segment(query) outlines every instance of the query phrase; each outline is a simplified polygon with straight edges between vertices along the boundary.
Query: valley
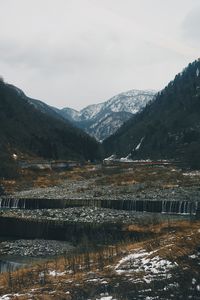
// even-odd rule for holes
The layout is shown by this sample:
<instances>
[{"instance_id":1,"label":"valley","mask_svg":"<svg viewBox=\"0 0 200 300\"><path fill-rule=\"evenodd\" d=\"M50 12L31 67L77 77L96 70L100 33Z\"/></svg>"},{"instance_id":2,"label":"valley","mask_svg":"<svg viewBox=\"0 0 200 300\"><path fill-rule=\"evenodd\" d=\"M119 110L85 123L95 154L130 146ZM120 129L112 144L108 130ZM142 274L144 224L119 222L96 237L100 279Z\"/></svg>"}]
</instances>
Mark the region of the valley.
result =
<instances>
[{"instance_id":1,"label":"valley","mask_svg":"<svg viewBox=\"0 0 200 300\"><path fill-rule=\"evenodd\" d=\"M121 93L104 102L99 103L90 105L84 108L79 111L72 109L74 108L65 107L61 109L49 106L43 102L38 100L29 98L24 95L27 99L30 104L34 107L40 111L45 114L49 114L57 118L71 123L76 127L81 129L97 140L101 142L113 134L127 121L137 113L141 111L147 104L149 102L153 100L156 94L156 91L150 90L132 90L125 92Z\"/></svg>"},{"instance_id":2,"label":"valley","mask_svg":"<svg viewBox=\"0 0 200 300\"><path fill-rule=\"evenodd\" d=\"M85 0L67 1L41 0L0 1L0 121L0 300L200 300L200 56L200 11L199 0L182 1L134 0L105 0L97 1Z\"/></svg>"},{"instance_id":3,"label":"valley","mask_svg":"<svg viewBox=\"0 0 200 300\"><path fill-rule=\"evenodd\" d=\"M200 263L200 222L199 121L199 60L192 63L160 92L133 90L116 96L104 103L90 106L79 113L66 108L65 113L70 114L79 124L67 119L59 110L49 106L40 101L29 98L16 87L0 81L0 104L2 125L0 129L0 268L0 300L56 299L81 300L186 299L200 299L199 267ZM87 124L97 131L89 132ZM129 120L123 124L121 117ZM84 128L78 128L81 122Z\"/></svg>"}]
</instances>

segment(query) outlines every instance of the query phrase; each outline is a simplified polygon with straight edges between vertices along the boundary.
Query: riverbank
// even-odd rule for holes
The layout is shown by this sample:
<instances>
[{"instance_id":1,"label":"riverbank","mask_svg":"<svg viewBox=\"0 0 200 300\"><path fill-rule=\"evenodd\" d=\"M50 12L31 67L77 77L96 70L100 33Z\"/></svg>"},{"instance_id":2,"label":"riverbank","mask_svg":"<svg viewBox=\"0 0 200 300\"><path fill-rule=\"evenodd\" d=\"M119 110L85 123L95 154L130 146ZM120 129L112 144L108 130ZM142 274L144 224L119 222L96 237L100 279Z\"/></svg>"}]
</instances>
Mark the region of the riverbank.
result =
<instances>
[{"instance_id":1,"label":"riverbank","mask_svg":"<svg viewBox=\"0 0 200 300\"><path fill-rule=\"evenodd\" d=\"M18 256L22 255L28 258L45 258L44 262L34 264L30 269L23 269L0 276L0 282L2 299L39 299L94 300L111 299L124 300L160 298L164 290L166 299L176 299L177 294L175 289L183 290L184 277L192 278L183 294L189 297L198 297L199 275L199 247L200 239L199 232L200 224L195 215L197 210L200 197L200 172L192 172L179 169L174 166L140 166L130 167L125 165L110 167L92 167L59 173L35 173L26 177L23 182L14 183L9 195L2 199L1 203L4 208L0 209L0 226L3 233L16 238L10 240L2 241L2 255ZM52 260L46 261L48 257Z\"/></svg>"},{"instance_id":2,"label":"riverbank","mask_svg":"<svg viewBox=\"0 0 200 300\"><path fill-rule=\"evenodd\" d=\"M2 275L0 277L0 282L2 299L17 299L21 300L32 299L56 299L75 300L84 299L99 300L106 299L113 300L162 299L199 299L200 295L199 267L200 263L199 245L200 241L200 223L181 221L171 224L165 224L160 232L161 224L155 225L152 229L157 234L156 238L149 238L148 240L139 242L128 242L107 247L96 252L90 251L69 257L64 257L59 260L57 260L35 266L33 268L13 273L11 277Z\"/></svg>"}]
</instances>

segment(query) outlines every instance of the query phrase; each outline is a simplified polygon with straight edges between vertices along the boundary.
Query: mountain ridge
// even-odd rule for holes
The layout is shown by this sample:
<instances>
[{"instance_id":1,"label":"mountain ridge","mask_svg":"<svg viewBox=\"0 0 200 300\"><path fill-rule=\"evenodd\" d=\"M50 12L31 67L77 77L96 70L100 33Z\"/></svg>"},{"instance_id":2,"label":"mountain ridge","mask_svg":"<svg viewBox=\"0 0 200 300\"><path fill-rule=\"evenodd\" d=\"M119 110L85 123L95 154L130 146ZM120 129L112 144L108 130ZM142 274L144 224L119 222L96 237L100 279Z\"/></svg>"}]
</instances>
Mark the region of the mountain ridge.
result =
<instances>
[{"instance_id":1,"label":"mountain ridge","mask_svg":"<svg viewBox=\"0 0 200 300\"><path fill-rule=\"evenodd\" d=\"M67 159L92 160L100 158L100 153L99 144L92 138L80 129L76 128L51 109L49 106L39 101L35 100L35 102L25 95L23 91L12 85L0 81L0 117L1 121L0 132L0 162L4 162L4 157L11 157L13 153L22 153L27 156L32 157L38 157L46 159ZM44 108L44 112L40 111L42 106Z\"/></svg>"},{"instance_id":2,"label":"mountain ridge","mask_svg":"<svg viewBox=\"0 0 200 300\"><path fill-rule=\"evenodd\" d=\"M79 111L66 107L61 110L61 115L72 122L78 127L84 129L89 135L94 136L97 140L101 141L105 139L112 134L125 122L133 115L143 109L148 102L153 100L156 92L152 90L138 90L134 89L126 92L123 92L115 96L104 102L99 103L90 105L84 108ZM108 121L106 123L106 117Z\"/></svg>"},{"instance_id":3,"label":"mountain ridge","mask_svg":"<svg viewBox=\"0 0 200 300\"><path fill-rule=\"evenodd\" d=\"M114 153L122 157L129 155L135 159L147 159L174 158L186 161L191 165L198 164L199 160L200 146L200 60L196 60L188 65L183 71L176 75L174 79L162 91L158 93L154 101L150 102L141 112L137 114L127 122L113 135L103 142L107 157Z\"/></svg>"}]
</instances>

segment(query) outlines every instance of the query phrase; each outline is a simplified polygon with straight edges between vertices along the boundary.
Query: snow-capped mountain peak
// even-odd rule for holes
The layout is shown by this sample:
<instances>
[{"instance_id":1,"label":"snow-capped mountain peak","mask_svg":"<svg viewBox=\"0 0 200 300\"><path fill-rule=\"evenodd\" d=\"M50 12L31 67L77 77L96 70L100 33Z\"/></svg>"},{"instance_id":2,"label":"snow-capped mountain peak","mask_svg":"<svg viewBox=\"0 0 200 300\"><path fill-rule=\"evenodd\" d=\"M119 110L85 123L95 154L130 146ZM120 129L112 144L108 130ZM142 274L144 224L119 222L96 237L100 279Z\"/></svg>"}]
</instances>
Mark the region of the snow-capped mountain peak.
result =
<instances>
[{"instance_id":1,"label":"snow-capped mountain peak","mask_svg":"<svg viewBox=\"0 0 200 300\"><path fill-rule=\"evenodd\" d=\"M133 89L135 90L130 90L126 92L121 93L113 97L107 101L105 102L104 109L108 109L108 107L111 111L116 112L125 111L134 114L136 113L148 103L152 99L156 92L151 90L137 90Z\"/></svg>"},{"instance_id":2,"label":"snow-capped mountain peak","mask_svg":"<svg viewBox=\"0 0 200 300\"><path fill-rule=\"evenodd\" d=\"M80 116L83 117L81 118L86 120L95 118L95 117L101 110L104 105L104 103L98 103L100 104L96 104L90 105L85 108L83 108L80 112Z\"/></svg>"},{"instance_id":3,"label":"snow-capped mountain peak","mask_svg":"<svg viewBox=\"0 0 200 300\"><path fill-rule=\"evenodd\" d=\"M119 94L102 103L90 105L84 108L79 112L74 110L70 108L65 108L61 110L62 116L73 122L77 126L83 129L88 133L93 136L98 140L101 141L103 140L115 132L118 128L122 126L124 122L128 120L132 115L140 111L145 107L147 103L153 99L156 93L155 91L151 90L138 90L134 89Z\"/></svg>"}]
</instances>

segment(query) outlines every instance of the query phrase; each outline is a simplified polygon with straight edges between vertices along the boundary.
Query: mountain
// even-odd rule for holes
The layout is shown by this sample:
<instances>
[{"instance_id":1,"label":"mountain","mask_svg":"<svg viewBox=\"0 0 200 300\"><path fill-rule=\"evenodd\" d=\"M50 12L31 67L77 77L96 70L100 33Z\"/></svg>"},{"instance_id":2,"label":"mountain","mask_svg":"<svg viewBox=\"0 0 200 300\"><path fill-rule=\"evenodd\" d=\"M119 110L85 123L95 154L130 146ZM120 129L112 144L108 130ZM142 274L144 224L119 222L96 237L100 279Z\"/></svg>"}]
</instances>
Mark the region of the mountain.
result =
<instances>
[{"instance_id":1,"label":"mountain","mask_svg":"<svg viewBox=\"0 0 200 300\"><path fill-rule=\"evenodd\" d=\"M85 121L86 127L85 131L92 136L94 136L97 140L102 141L112 134L119 128L129 119L130 119L132 115L133 114L125 111L121 111L123 112L114 112L107 114L103 115L98 118L94 120L95 121L90 123Z\"/></svg>"},{"instance_id":2,"label":"mountain","mask_svg":"<svg viewBox=\"0 0 200 300\"><path fill-rule=\"evenodd\" d=\"M43 102L39 100L33 99L26 96L25 95L26 100L35 108L43 113L47 114L53 117L61 120L66 122L66 118L63 118L61 114L60 115L60 110L54 107L50 106ZM70 123L69 121L68 124Z\"/></svg>"},{"instance_id":3,"label":"mountain","mask_svg":"<svg viewBox=\"0 0 200 300\"><path fill-rule=\"evenodd\" d=\"M64 108L60 110L59 109L59 114L64 118L67 120L72 121L70 122L79 121L80 113L77 111L73 109L69 108Z\"/></svg>"},{"instance_id":4,"label":"mountain","mask_svg":"<svg viewBox=\"0 0 200 300\"><path fill-rule=\"evenodd\" d=\"M91 160L99 158L99 145L96 141L81 130L76 128L66 121L55 111L48 106L39 101L32 101L19 89L0 80L0 118L1 122L0 131L0 162L3 161L2 157L8 156L14 153L20 153L35 157L39 157L47 159L68 159ZM40 108L43 107L44 111Z\"/></svg>"},{"instance_id":5,"label":"mountain","mask_svg":"<svg viewBox=\"0 0 200 300\"><path fill-rule=\"evenodd\" d=\"M175 79L169 83L165 89L158 93L155 99L146 106L143 111L137 114L126 123L113 135L104 141L103 145L107 156L114 153L120 156L126 156L143 159L149 158L154 159L167 158L180 159L188 162L190 166L200 166L200 78L200 59L190 64L180 74L176 75Z\"/></svg>"},{"instance_id":6,"label":"mountain","mask_svg":"<svg viewBox=\"0 0 200 300\"><path fill-rule=\"evenodd\" d=\"M63 108L60 112L62 116L72 122L78 127L83 129L89 134L94 137L98 140L101 141L105 139L112 134L126 122L131 116L139 111L144 108L147 103L152 100L155 94L155 91L145 90L147 91L134 90L130 90L130 91L118 94L107 101L102 103L90 105L80 111L77 111L70 108Z\"/></svg>"},{"instance_id":7,"label":"mountain","mask_svg":"<svg viewBox=\"0 0 200 300\"><path fill-rule=\"evenodd\" d=\"M62 117L62 115L60 112L60 110L45 103L40 100L34 99L27 96L25 94L21 89L11 84L7 84L7 86L8 86L14 90L18 96L22 98L30 104L36 109L40 111L45 114L49 115L58 119L63 120L61 121L66 121L66 118ZM69 124L70 124L70 122L66 122Z\"/></svg>"}]
</instances>

